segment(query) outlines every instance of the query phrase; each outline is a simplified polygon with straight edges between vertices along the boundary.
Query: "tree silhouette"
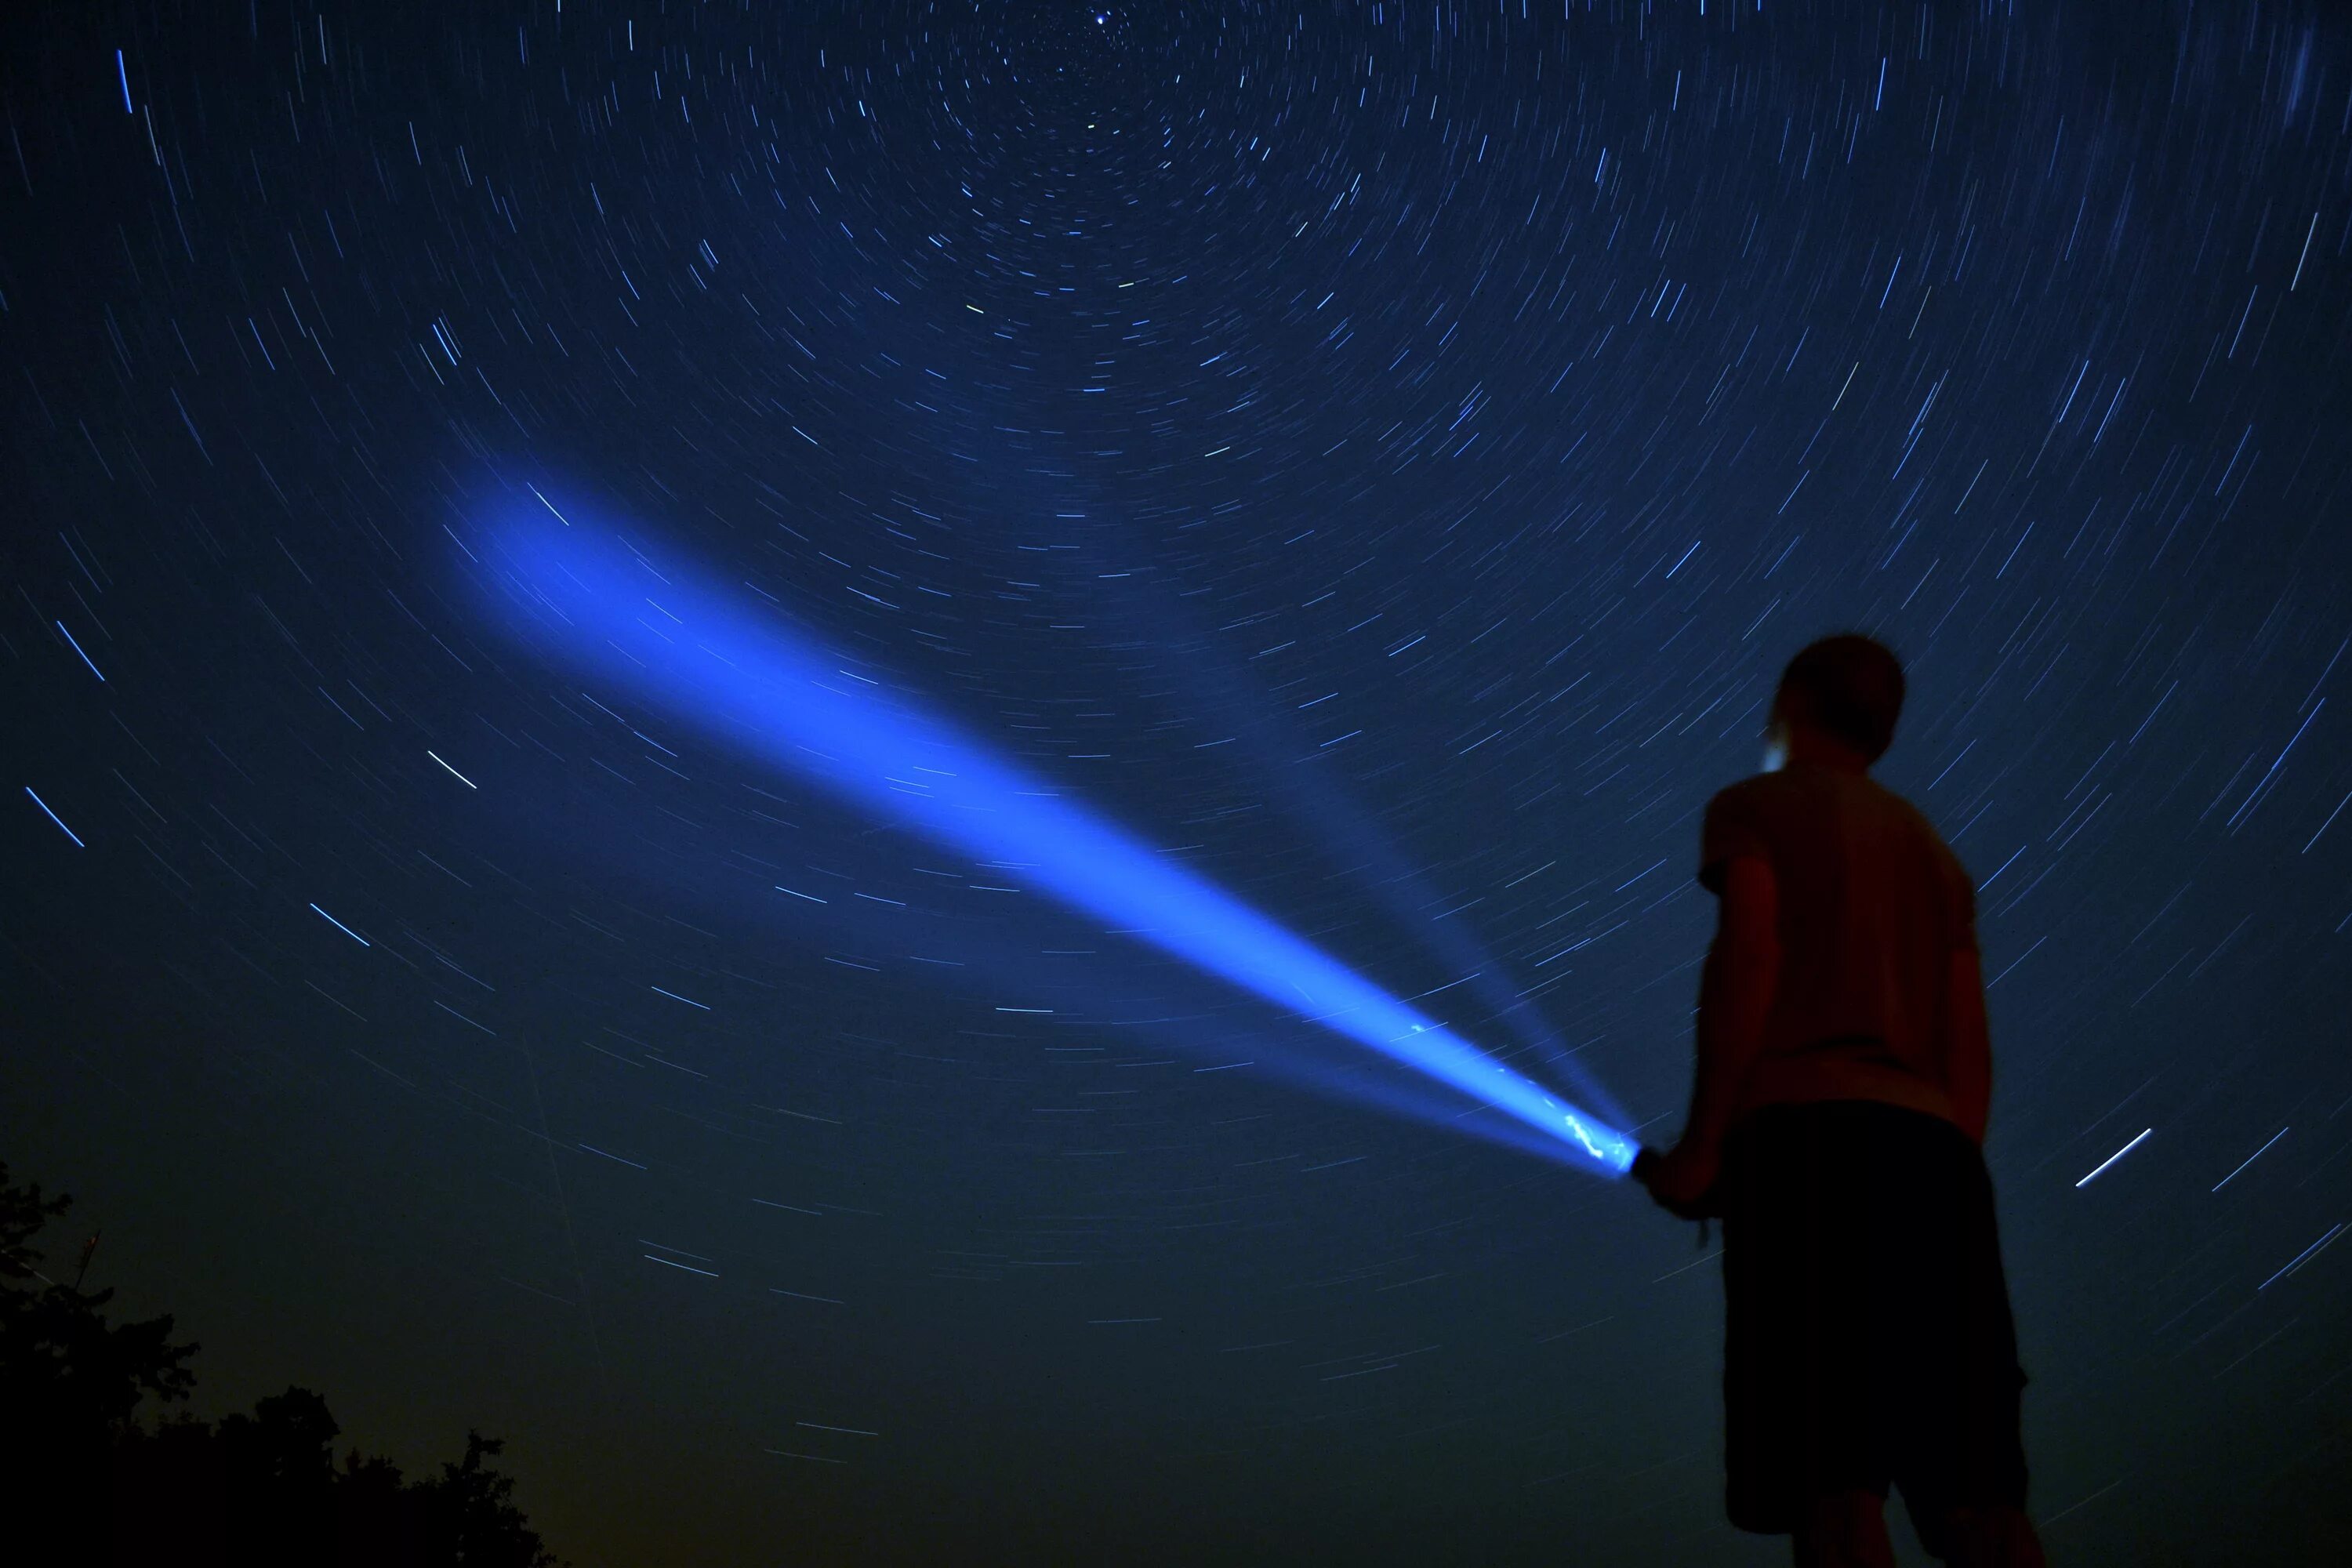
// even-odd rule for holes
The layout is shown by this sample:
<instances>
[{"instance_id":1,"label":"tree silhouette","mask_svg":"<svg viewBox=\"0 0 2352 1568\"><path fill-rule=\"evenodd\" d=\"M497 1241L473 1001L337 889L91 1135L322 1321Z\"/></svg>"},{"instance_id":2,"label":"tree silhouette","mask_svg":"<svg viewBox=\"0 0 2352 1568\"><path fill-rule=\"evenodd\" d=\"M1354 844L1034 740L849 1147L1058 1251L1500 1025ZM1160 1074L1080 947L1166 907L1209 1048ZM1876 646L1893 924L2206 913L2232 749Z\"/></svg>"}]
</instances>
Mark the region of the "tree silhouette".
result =
<instances>
[{"instance_id":1,"label":"tree silhouette","mask_svg":"<svg viewBox=\"0 0 2352 1568\"><path fill-rule=\"evenodd\" d=\"M349 1449L339 1468L333 1447L341 1431L320 1394L295 1386L213 1425L184 1415L142 1427L133 1413L148 1394L166 1405L187 1397L196 1344L173 1342L171 1316L116 1325L105 1320L112 1291L88 1292L43 1276L34 1237L71 1205L69 1196L46 1197L37 1184L17 1187L0 1163L0 1504L14 1536L83 1542L73 1557L125 1563L236 1564L238 1568L561 1568L513 1500L515 1479L489 1467L503 1442L468 1430L464 1458L413 1482L389 1459Z\"/></svg>"},{"instance_id":2,"label":"tree silhouette","mask_svg":"<svg viewBox=\"0 0 2352 1568\"><path fill-rule=\"evenodd\" d=\"M483 1461L502 1452L503 1441L469 1430L463 1462L443 1464L441 1477L416 1486L425 1503L426 1538L432 1559L494 1568L544 1568L554 1562L511 1499L515 1480L488 1468Z\"/></svg>"},{"instance_id":3,"label":"tree silhouette","mask_svg":"<svg viewBox=\"0 0 2352 1568\"><path fill-rule=\"evenodd\" d=\"M50 1279L40 1271L41 1254L31 1245L40 1231L71 1206L70 1195L46 1198L38 1183L16 1186L0 1163L0 1412L5 1412L0 1481L19 1501L46 1512L89 1520L106 1496L110 1453L145 1395L170 1403L185 1397L195 1380L185 1363L199 1347L173 1342L173 1320L168 1314L137 1322L110 1325L104 1315L113 1290L90 1292Z\"/></svg>"}]
</instances>

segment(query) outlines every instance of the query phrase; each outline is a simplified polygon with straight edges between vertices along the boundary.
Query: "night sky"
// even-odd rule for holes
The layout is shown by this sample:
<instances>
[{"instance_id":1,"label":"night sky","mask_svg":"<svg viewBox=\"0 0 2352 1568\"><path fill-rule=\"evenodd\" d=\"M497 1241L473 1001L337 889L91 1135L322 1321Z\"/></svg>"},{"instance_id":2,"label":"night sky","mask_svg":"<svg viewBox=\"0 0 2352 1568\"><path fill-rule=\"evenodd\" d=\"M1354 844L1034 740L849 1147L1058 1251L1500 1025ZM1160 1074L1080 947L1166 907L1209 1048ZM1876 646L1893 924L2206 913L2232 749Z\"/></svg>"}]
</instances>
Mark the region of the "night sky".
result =
<instances>
[{"instance_id":1,"label":"night sky","mask_svg":"<svg viewBox=\"0 0 2352 1568\"><path fill-rule=\"evenodd\" d=\"M206 1414L299 1382L324 1392L349 1436L417 1466L498 1432L533 1518L574 1562L1785 1561L1722 1520L1719 1246L1621 1184L1493 1141L1386 1067L1324 1093L1281 1064L1363 1052L1023 884L564 667L485 614L498 520L562 497L706 567L887 700L919 702L1548 1085L1664 1143L1680 1126L1711 900L1692 879L1706 799L1748 771L1779 667L1813 636L1867 629L1906 659L1912 696L1882 779L1922 805L1977 878L1997 1076L1988 1144L2021 1336L2033 1507L2059 1563L2351 1560L2352 1146L2352 19L2327 5L1806 6L1776 0L1338 5L46 5L0 43L0 552L2 1156L105 1227L93 1278L198 1339Z\"/></svg>"}]
</instances>

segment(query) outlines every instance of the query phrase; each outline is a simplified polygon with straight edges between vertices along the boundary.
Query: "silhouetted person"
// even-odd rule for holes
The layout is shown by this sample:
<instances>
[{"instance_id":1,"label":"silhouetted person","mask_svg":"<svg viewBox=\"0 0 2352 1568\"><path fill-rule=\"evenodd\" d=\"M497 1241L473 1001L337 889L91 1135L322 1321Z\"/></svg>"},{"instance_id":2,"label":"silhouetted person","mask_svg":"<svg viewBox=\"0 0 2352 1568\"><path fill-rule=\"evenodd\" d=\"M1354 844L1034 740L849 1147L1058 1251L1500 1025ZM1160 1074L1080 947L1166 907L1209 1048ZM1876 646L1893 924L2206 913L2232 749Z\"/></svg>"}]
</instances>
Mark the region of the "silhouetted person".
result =
<instances>
[{"instance_id":1,"label":"silhouetted person","mask_svg":"<svg viewBox=\"0 0 2352 1568\"><path fill-rule=\"evenodd\" d=\"M1971 879L1920 812L1867 775L1892 739L1906 688L1895 657L1870 638L1839 636L1809 645L1787 666L1771 708L1764 773L1718 792L1705 814L1698 879L1719 897L1719 925L1704 970L1696 1032L1696 1082L1682 1141L1665 1156L1645 1152L1633 1173L1671 1213L1724 1220L1727 1513L1741 1531L1791 1534L1799 1568L1894 1564L1883 1508L1890 1485L1899 1487L1924 1545L1947 1563L2042 1568L2042 1552L2024 1510L2028 1478L2020 1433L2021 1370L1982 1145L1991 1079Z\"/></svg>"}]
</instances>

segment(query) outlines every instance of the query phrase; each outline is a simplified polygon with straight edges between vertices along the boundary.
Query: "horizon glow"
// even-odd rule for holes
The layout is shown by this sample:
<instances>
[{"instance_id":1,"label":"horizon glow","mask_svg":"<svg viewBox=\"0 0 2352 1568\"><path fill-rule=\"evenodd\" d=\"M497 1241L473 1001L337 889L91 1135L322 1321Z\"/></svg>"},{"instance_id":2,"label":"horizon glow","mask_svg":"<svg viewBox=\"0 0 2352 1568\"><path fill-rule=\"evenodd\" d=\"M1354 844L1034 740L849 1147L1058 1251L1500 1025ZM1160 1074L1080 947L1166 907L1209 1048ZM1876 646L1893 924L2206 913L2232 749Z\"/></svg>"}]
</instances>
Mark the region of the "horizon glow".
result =
<instances>
[{"instance_id":1,"label":"horizon glow","mask_svg":"<svg viewBox=\"0 0 2352 1568\"><path fill-rule=\"evenodd\" d=\"M516 504L486 530L497 582L484 595L509 636L545 642L568 667L604 678L724 742L982 861L1016 862L1032 882L1070 906L1441 1083L1539 1133L1562 1162L1618 1177L1627 1173L1639 1143L1507 1066L1227 891L1178 865L937 714L926 711L799 635L772 605L709 581L689 565L662 558L529 487L536 501Z\"/></svg>"}]
</instances>

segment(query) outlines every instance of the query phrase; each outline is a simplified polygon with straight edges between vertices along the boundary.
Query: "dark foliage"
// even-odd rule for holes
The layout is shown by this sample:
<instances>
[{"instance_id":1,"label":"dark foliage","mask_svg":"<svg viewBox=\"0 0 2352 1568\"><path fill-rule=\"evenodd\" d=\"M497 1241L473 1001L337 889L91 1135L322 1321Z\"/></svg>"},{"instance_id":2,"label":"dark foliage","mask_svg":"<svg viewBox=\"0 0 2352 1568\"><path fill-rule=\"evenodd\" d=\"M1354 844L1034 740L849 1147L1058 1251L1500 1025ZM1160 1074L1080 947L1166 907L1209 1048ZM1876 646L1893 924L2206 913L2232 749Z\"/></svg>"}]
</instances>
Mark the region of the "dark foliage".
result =
<instances>
[{"instance_id":1,"label":"dark foliage","mask_svg":"<svg viewBox=\"0 0 2352 1568\"><path fill-rule=\"evenodd\" d=\"M164 1404L186 1397L194 1377L185 1364L198 1346L173 1341L171 1316L116 1325L106 1320L112 1291L88 1292L44 1275L35 1237L70 1206L70 1196L46 1197L38 1183L17 1187L0 1163L0 1481L16 1519L55 1519L61 1529L106 1517L110 1453L142 1398L152 1394Z\"/></svg>"},{"instance_id":2,"label":"dark foliage","mask_svg":"<svg viewBox=\"0 0 2352 1568\"><path fill-rule=\"evenodd\" d=\"M142 1426L133 1413L147 1395L165 1405L185 1398L195 1380L186 1364L198 1347L173 1340L171 1316L114 1325L105 1318L112 1291L89 1292L44 1276L33 1239L71 1203L13 1183L0 1163L0 1501L18 1535L74 1543L58 1558L269 1568L344 1563L352 1568L556 1568L557 1563L512 1500L515 1480L489 1467L502 1442L469 1431L464 1458L413 1481L388 1459L349 1449L338 1466L334 1445L341 1429L319 1394L295 1386L213 1425L183 1415Z\"/></svg>"}]
</instances>

